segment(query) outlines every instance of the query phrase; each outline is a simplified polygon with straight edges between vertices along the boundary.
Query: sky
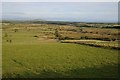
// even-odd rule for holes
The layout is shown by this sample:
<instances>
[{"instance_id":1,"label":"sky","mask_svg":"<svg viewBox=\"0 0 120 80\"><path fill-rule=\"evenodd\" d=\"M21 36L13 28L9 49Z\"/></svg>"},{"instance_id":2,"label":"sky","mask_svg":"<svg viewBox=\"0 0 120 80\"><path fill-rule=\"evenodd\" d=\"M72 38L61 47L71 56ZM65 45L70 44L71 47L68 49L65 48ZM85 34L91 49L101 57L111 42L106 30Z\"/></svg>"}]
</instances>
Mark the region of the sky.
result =
<instances>
[{"instance_id":1,"label":"sky","mask_svg":"<svg viewBox=\"0 0 120 80\"><path fill-rule=\"evenodd\" d=\"M119 0L0 0L3 2L119 2Z\"/></svg>"},{"instance_id":2,"label":"sky","mask_svg":"<svg viewBox=\"0 0 120 80\"><path fill-rule=\"evenodd\" d=\"M118 3L116 2L3 2L2 5L2 15L3 19L11 19L22 20L20 19L28 20L26 19L33 20L44 20L61 21L69 21L86 22L117 22L118 20Z\"/></svg>"}]
</instances>

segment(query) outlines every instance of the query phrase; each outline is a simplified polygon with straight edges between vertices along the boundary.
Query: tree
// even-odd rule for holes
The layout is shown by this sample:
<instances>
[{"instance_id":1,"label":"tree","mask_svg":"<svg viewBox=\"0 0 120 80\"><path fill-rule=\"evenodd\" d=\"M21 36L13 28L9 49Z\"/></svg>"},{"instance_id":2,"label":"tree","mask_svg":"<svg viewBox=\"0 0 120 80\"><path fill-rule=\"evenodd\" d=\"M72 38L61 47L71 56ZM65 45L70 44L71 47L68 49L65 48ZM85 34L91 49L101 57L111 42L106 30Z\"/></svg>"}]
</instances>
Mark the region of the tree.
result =
<instances>
[{"instance_id":1,"label":"tree","mask_svg":"<svg viewBox=\"0 0 120 80\"><path fill-rule=\"evenodd\" d=\"M59 34L58 29L55 29L55 35L56 39L60 39L59 40L61 39L61 35Z\"/></svg>"},{"instance_id":2,"label":"tree","mask_svg":"<svg viewBox=\"0 0 120 80\"><path fill-rule=\"evenodd\" d=\"M55 35L57 39L59 36L58 30L56 28L55 31Z\"/></svg>"},{"instance_id":3,"label":"tree","mask_svg":"<svg viewBox=\"0 0 120 80\"><path fill-rule=\"evenodd\" d=\"M14 29L14 32L17 32L18 30L19 29Z\"/></svg>"}]
</instances>

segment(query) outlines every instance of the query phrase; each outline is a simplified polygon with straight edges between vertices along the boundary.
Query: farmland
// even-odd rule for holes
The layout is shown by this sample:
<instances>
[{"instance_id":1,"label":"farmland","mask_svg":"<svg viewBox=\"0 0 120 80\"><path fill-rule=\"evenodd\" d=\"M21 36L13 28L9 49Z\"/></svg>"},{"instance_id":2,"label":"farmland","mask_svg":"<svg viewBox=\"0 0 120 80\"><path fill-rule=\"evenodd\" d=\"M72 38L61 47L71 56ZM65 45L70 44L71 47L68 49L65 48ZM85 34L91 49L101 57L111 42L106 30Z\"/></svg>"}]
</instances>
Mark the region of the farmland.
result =
<instances>
[{"instance_id":1,"label":"farmland","mask_svg":"<svg viewBox=\"0 0 120 80\"><path fill-rule=\"evenodd\" d=\"M119 45L118 47L119 40L120 40L118 36L120 35L118 29L106 28L99 28L93 27L95 28L87 27L80 27L72 25L64 25L40 23L3 23L2 39L2 52L3 52L2 56L3 78L64 78L62 77L69 78L117 78L118 76L118 51ZM106 46L106 48L102 47L104 46L98 47L80 44L74 44L73 42L85 43L90 44L98 45L99 42L100 46L102 44ZM98 43L95 42L97 41Z\"/></svg>"}]
</instances>

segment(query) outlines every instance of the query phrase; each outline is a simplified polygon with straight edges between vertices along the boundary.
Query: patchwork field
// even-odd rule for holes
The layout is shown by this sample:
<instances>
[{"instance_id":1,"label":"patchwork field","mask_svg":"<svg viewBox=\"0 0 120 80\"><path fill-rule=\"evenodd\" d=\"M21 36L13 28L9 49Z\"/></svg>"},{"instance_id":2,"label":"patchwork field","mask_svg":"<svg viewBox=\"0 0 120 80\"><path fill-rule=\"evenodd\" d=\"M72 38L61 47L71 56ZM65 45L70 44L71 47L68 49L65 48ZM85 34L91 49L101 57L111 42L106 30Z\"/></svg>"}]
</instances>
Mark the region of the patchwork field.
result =
<instances>
[{"instance_id":1,"label":"patchwork field","mask_svg":"<svg viewBox=\"0 0 120 80\"><path fill-rule=\"evenodd\" d=\"M64 78L62 77L71 78L117 78L118 76L118 50L116 49L104 48L100 47L96 47L85 45L69 43L61 43L61 39L64 40L68 39L68 40L72 39L76 39L72 37L68 36L70 38L62 39L67 33L68 35L70 31L72 28L71 35L72 35L76 36L74 33L83 34L82 32L77 31L75 30L79 30L78 27L74 27L67 26L66 25L64 29L63 26L47 24L3 24L3 29L2 40L3 38L2 44L3 42L2 49L2 53L3 51L2 58L3 78ZM114 38L112 32L108 34L117 41L120 40L116 37ZM112 29L115 36L119 32L115 32L116 29ZM77 38L78 41L78 37L80 38L81 38L80 34ZM69 30L65 28L69 27L70 30ZM113 40L111 42L114 44ZM99 35L101 34L96 33ZM109 38L108 35L107 38ZM88 29L87 27L86 30Z\"/></svg>"}]
</instances>

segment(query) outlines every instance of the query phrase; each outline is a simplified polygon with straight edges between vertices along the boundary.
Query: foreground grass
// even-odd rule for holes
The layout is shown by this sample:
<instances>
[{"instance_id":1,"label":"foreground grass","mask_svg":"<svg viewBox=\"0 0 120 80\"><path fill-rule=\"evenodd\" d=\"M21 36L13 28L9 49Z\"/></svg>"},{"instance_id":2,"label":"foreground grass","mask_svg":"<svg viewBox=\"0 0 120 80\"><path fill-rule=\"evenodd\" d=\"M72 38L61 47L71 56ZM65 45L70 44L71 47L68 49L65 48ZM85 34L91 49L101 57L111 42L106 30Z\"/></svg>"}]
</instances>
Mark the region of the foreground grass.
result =
<instances>
[{"instance_id":1,"label":"foreground grass","mask_svg":"<svg viewBox=\"0 0 120 80\"><path fill-rule=\"evenodd\" d=\"M55 42L53 43L48 43L30 44L18 44L3 44L3 77L26 77L24 78L31 77L73 77L96 77L118 77L117 68L118 60L118 52L117 50L113 50L98 48L83 45L73 44L59 43Z\"/></svg>"}]
</instances>

